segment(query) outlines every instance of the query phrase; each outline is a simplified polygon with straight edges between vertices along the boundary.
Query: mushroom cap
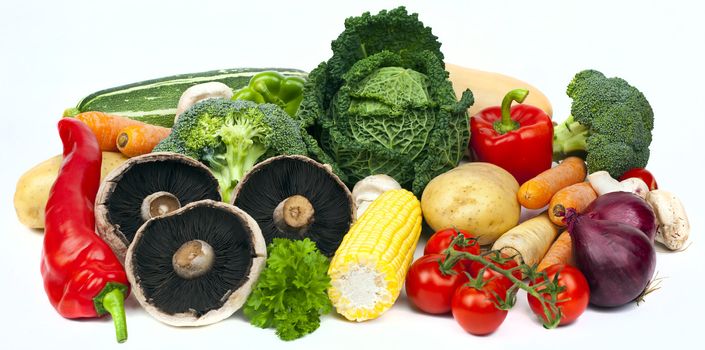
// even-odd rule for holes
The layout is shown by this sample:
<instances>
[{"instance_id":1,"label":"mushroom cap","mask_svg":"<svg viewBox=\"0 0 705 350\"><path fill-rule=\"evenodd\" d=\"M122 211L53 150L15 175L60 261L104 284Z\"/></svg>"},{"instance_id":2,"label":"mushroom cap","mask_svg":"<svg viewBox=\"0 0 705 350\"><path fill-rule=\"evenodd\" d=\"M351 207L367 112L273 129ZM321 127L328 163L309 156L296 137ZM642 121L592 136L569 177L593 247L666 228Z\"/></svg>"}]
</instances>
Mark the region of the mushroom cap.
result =
<instances>
[{"instance_id":1,"label":"mushroom cap","mask_svg":"<svg viewBox=\"0 0 705 350\"><path fill-rule=\"evenodd\" d=\"M350 191L340 179L334 174L329 166L319 163L308 157L297 155L286 155L269 158L257 164L247 173L234 190L234 204L252 216L258 223L268 245L275 238L302 239L307 237L315 242L319 250L326 256L333 256L354 219L355 211ZM284 200L297 195L307 198L314 210L312 222L305 228L295 232L283 230L276 224L273 213Z\"/></svg>"},{"instance_id":2,"label":"mushroom cap","mask_svg":"<svg viewBox=\"0 0 705 350\"><path fill-rule=\"evenodd\" d=\"M220 200L217 181L209 170L202 163L181 154L168 152L157 152L131 158L106 176L99 189L95 205L96 229L100 237L109 245L120 261L124 262L127 248L139 228L146 221L141 214L142 202L147 196L160 191L171 193L176 197L182 206L192 202L205 199Z\"/></svg>"},{"instance_id":3,"label":"mushroom cap","mask_svg":"<svg viewBox=\"0 0 705 350\"><path fill-rule=\"evenodd\" d=\"M210 200L202 200L188 205L165 215L148 220L138 231L127 252L125 264L127 276L136 299L156 319L173 326L198 326L211 324L228 318L244 304L265 265L266 257L265 241L255 220L242 210L229 204ZM183 244L194 240L204 241L212 247L215 254L213 267L204 275L188 279L180 277L174 270L171 259Z\"/></svg>"}]
</instances>

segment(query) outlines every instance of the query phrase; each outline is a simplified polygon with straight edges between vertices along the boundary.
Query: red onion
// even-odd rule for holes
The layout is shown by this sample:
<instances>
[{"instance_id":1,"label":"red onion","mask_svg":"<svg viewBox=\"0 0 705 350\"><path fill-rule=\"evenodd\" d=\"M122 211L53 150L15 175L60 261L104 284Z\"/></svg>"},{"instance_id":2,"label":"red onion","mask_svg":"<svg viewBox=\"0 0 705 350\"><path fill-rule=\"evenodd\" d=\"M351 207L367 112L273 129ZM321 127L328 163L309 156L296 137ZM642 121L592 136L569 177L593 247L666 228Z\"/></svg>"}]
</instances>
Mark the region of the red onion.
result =
<instances>
[{"instance_id":1,"label":"red onion","mask_svg":"<svg viewBox=\"0 0 705 350\"><path fill-rule=\"evenodd\" d=\"M597 306L606 307L614 307L623 305L635 299L644 291L653 275L656 261L654 248L648 237L640 230L621 222L604 220L597 220L588 215L577 214L573 209L568 209L567 218L568 227L573 243L573 252L576 264L586 277L590 288L590 303Z\"/></svg>"},{"instance_id":2,"label":"red onion","mask_svg":"<svg viewBox=\"0 0 705 350\"><path fill-rule=\"evenodd\" d=\"M643 232L653 244L657 228L655 215L650 205L642 198L632 193L626 192L612 192L603 195L594 200L582 213L589 216L594 219L621 222L637 228Z\"/></svg>"}]
</instances>

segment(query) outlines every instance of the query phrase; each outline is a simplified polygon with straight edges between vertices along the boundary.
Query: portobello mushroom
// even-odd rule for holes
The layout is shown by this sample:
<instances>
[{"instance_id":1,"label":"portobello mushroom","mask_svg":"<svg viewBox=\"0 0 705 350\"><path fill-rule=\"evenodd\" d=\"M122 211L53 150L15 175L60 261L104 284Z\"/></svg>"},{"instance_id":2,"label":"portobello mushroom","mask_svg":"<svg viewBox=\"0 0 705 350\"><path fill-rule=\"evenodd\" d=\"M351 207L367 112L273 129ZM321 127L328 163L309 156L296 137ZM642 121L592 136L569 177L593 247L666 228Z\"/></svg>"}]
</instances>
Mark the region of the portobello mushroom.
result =
<instances>
[{"instance_id":1,"label":"portobello mushroom","mask_svg":"<svg viewBox=\"0 0 705 350\"><path fill-rule=\"evenodd\" d=\"M354 207L350 191L336 175L332 172L331 168L304 156L291 155L270 158L254 166L237 186L234 192L234 204L252 216L259 224L267 244L277 237L292 239L302 239L307 237L316 243L319 250L326 256L333 256L354 219Z\"/></svg>"},{"instance_id":2,"label":"portobello mushroom","mask_svg":"<svg viewBox=\"0 0 705 350\"><path fill-rule=\"evenodd\" d=\"M206 167L198 161L180 154L164 152L162 153L152 153L132 158L114 170L106 177L99 190L95 205L96 227L98 234L112 249L121 262L124 262L126 250L141 225L151 218L166 214L192 202L205 199L220 200L217 181Z\"/></svg>"},{"instance_id":3,"label":"portobello mushroom","mask_svg":"<svg viewBox=\"0 0 705 350\"><path fill-rule=\"evenodd\" d=\"M243 211L229 204L210 200L204 200L191 203L173 212L150 219L137 232L127 252L125 264L127 276L137 300L152 316L165 323L175 326L197 326L211 324L229 317L244 304L265 265L266 255L266 246L260 230L255 220Z\"/></svg>"}]
</instances>

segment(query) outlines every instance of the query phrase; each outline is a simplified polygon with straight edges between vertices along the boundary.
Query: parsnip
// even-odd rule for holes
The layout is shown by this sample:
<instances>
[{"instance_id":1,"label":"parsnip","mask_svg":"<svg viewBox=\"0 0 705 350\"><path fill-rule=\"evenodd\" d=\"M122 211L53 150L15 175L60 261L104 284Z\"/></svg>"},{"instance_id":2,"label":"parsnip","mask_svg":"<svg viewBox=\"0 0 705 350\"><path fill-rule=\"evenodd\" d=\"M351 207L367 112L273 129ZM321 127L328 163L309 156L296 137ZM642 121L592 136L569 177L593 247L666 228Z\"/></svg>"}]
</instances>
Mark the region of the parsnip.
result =
<instances>
[{"instance_id":1,"label":"parsnip","mask_svg":"<svg viewBox=\"0 0 705 350\"><path fill-rule=\"evenodd\" d=\"M530 265L538 264L546 253L551 245L557 237L559 229L549 218L547 212L543 212L542 214L526 221L511 229L502 235L494 244L492 250L498 250L510 256L514 256L517 263L523 263Z\"/></svg>"}]
</instances>

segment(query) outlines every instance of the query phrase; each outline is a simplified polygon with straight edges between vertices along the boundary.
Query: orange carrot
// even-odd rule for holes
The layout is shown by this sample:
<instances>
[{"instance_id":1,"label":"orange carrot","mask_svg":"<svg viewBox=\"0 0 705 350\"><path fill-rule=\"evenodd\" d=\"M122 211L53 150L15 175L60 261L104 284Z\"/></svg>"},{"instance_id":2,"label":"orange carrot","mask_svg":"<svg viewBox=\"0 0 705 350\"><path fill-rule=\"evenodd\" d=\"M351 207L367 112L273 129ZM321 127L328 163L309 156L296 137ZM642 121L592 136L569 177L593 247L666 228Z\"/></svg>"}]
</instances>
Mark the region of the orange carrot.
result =
<instances>
[{"instance_id":1,"label":"orange carrot","mask_svg":"<svg viewBox=\"0 0 705 350\"><path fill-rule=\"evenodd\" d=\"M116 145L121 153L128 157L132 157L148 153L150 153L154 147L171 133L171 129L169 128L145 124L141 125L137 125L129 126L121 130L117 138Z\"/></svg>"},{"instance_id":2,"label":"orange carrot","mask_svg":"<svg viewBox=\"0 0 705 350\"><path fill-rule=\"evenodd\" d=\"M117 137L121 130L128 126L135 125L144 125L144 123L124 117L117 116L95 111L91 111L78 114L74 117L89 126L97 138L102 151L110 151L117 152L118 150L116 143Z\"/></svg>"},{"instance_id":3,"label":"orange carrot","mask_svg":"<svg viewBox=\"0 0 705 350\"><path fill-rule=\"evenodd\" d=\"M549 217L554 224L561 226L565 226L564 218L567 208L573 208L576 212L581 213L591 202L597 198L597 194L588 182L581 182L576 184L571 185L560 190L551 198L548 211Z\"/></svg>"},{"instance_id":4,"label":"orange carrot","mask_svg":"<svg viewBox=\"0 0 705 350\"><path fill-rule=\"evenodd\" d=\"M572 248L572 241L570 235L567 231L563 231L551 246L538 265L537 270L541 271L554 264L566 264L573 265Z\"/></svg>"},{"instance_id":5,"label":"orange carrot","mask_svg":"<svg viewBox=\"0 0 705 350\"><path fill-rule=\"evenodd\" d=\"M532 179L522 184L517 194L517 198L521 205L529 209L538 209L548 205L553 195L561 189L576 183L583 182L585 179L587 171L585 163L583 160L577 157L568 157L557 166L544 171Z\"/></svg>"}]
</instances>

